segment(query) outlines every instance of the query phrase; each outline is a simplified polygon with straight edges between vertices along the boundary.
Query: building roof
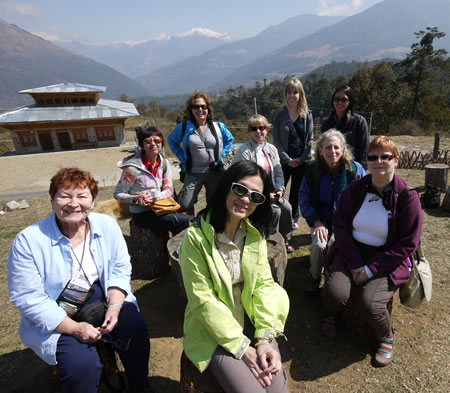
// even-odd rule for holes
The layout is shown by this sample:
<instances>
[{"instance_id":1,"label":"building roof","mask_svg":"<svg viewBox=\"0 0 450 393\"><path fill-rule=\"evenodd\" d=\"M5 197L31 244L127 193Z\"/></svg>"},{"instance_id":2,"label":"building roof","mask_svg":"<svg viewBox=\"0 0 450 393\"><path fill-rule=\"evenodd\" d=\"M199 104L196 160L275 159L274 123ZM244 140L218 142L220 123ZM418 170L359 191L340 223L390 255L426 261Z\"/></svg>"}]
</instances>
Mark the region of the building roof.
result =
<instances>
[{"instance_id":1,"label":"building roof","mask_svg":"<svg viewBox=\"0 0 450 393\"><path fill-rule=\"evenodd\" d=\"M38 106L34 104L18 108L0 115L0 124L4 125L18 123L41 122L51 122L74 121L100 119L125 118L139 116L139 113L133 103L124 102L111 100L99 99L96 105L78 105L70 106L66 105L56 106Z\"/></svg>"},{"instance_id":2,"label":"building roof","mask_svg":"<svg viewBox=\"0 0 450 393\"><path fill-rule=\"evenodd\" d=\"M23 90L18 93L23 94L27 94L50 93L69 93L88 92L93 93L100 92L102 93L106 91L106 87L102 86L98 86L82 84L78 83L62 83L59 84L41 87L31 89Z\"/></svg>"}]
</instances>

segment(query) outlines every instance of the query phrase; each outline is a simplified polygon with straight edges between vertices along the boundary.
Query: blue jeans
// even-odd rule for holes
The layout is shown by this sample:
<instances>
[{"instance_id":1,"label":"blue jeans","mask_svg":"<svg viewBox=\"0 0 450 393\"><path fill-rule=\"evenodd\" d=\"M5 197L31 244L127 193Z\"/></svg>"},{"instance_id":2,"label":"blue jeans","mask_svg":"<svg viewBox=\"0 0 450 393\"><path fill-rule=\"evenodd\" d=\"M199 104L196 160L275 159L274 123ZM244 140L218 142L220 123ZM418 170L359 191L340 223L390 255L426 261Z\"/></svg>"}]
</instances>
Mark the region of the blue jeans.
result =
<instances>
[{"instance_id":1,"label":"blue jeans","mask_svg":"<svg viewBox=\"0 0 450 393\"><path fill-rule=\"evenodd\" d=\"M75 337L62 334L58 340L56 356L61 392L66 393L97 393L102 367L95 345L80 342ZM146 324L134 303L125 302L120 312L118 324L111 333L113 340L129 341L128 351L116 349L119 355L126 372L130 392L139 392L148 386L148 365L150 350L150 343ZM96 282L92 285L95 291L92 297L88 300L87 304L99 299L105 299L100 283Z\"/></svg>"}]
</instances>

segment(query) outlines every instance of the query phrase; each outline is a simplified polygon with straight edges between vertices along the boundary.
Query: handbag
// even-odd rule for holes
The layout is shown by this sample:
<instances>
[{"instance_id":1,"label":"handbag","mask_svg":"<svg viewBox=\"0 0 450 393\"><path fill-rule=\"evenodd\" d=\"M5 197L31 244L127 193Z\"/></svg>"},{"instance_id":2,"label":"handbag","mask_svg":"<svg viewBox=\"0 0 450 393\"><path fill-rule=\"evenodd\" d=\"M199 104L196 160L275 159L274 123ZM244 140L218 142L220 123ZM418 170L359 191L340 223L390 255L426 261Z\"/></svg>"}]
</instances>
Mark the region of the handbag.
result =
<instances>
[{"instance_id":1,"label":"handbag","mask_svg":"<svg viewBox=\"0 0 450 393\"><path fill-rule=\"evenodd\" d=\"M424 254L420 243L418 247L409 258L412 265L410 275L408 282L401 285L399 291L400 303L409 307L415 308L420 306L424 298L429 302L432 296L432 274L430 265Z\"/></svg>"},{"instance_id":2,"label":"handbag","mask_svg":"<svg viewBox=\"0 0 450 393\"><path fill-rule=\"evenodd\" d=\"M177 212L180 208L180 205L172 198L165 198L167 199L163 199L157 200L151 203L151 207L153 211L157 216L161 216L166 214L171 213Z\"/></svg>"},{"instance_id":3,"label":"handbag","mask_svg":"<svg viewBox=\"0 0 450 393\"><path fill-rule=\"evenodd\" d=\"M107 308L105 301L101 300L96 300L91 303L84 305L76 315L75 314L74 320L78 322L86 322L90 324L95 327L101 326L104 321Z\"/></svg>"}]
</instances>

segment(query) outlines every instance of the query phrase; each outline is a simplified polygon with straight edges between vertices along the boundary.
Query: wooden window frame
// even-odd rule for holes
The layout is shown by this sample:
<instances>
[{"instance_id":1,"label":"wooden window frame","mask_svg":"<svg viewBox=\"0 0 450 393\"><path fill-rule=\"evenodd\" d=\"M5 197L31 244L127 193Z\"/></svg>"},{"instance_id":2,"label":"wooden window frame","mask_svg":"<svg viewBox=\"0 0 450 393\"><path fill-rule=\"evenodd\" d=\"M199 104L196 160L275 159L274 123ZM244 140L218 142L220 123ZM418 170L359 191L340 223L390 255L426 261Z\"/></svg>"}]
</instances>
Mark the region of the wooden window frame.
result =
<instances>
[{"instance_id":1,"label":"wooden window frame","mask_svg":"<svg viewBox=\"0 0 450 393\"><path fill-rule=\"evenodd\" d=\"M35 133L30 131L23 131L21 132L17 132L21 146L24 147L32 147L37 146L37 139ZM30 140L27 142L28 138Z\"/></svg>"},{"instance_id":2,"label":"wooden window frame","mask_svg":"<svg viewBox=\"0 0 450 393\"><path fill-rule=\"evenodd\" d=\"M96 136L98 141L113 141L116 139L114 127L97 127L96 130Z\"/></svg>"}]
</instances>

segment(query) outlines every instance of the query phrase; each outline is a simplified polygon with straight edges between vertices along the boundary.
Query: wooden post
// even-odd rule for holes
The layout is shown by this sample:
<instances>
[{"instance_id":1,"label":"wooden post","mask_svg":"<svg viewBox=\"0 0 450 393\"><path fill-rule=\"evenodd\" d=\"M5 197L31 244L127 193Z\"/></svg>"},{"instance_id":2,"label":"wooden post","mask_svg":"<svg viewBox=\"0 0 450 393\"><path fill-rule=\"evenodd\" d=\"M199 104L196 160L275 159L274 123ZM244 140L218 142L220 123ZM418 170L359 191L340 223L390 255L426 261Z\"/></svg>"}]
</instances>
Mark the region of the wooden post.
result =
<instances>
[{"instance_id":1,"label":"wooden post","mask_svg":"<svg viewBox=\"0 0 450 393\"><path fill-rule=\"evenodd\" d=\"M283 286L285 276L285 272L287 264L287 254L284 240L280 233L278 232L268 237L267 242L267 252L273 278L279 285ZM186 295L182 278L178 252L179 247L185 235L186 229L175 236L172 237L167 243L167 247L169 255L172 273L175 275L180 289L180 293L183 298L186 299Z\"/></svg>"},{"instance_id":2,"label":"wooden post","mask_svg":"<svg viewBox=\"0 0 450 393\"><path fill-rule=\"evenodd\" d=\"M440 133L438 132L435 133L434 143L433 154L433 158L434 160L438 158L439 154L440 137Z\"/></svg>"},{"instance_id":3,"label":"wooden post","mask_svg":"<svg viewBox=\"0 0 450 393\"><path fill-rule=\"evenodd\" d=\"M441 207L445 210L449 212L450 212L450 187L448 187L443 201Z\"/></svg>"},{"instance_id":4,"label":"wooden post","mask_svg":"<svg viewBox=\"0 0 450 393\"><path fill-rule=\"evenodd\" d=\"M448 170L449 166L445 164L439 164L429 164L425 166L425 187L429 185L435 187L440 188L441 192L447 189L447 184Z\"/></svg>"},{"instance_id":5,"label":"wooden post","mask_svg":"<svg viewBox=\"0 0 450 393\"><path fill-rule=\"evenodd\" d=\"M169 258L166 245L169 238L168 232L155 231L137 226L132 218L130 221L130 234L128 247L131 258L132 270L132 278L151 279L157 277L169 271Z\"/></svg>"}]
</instances>

